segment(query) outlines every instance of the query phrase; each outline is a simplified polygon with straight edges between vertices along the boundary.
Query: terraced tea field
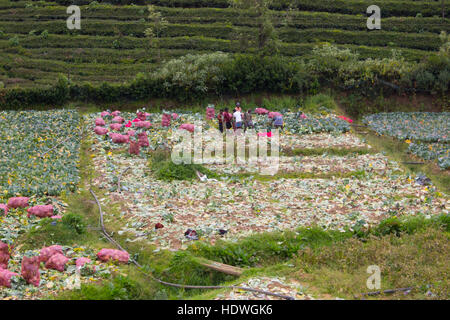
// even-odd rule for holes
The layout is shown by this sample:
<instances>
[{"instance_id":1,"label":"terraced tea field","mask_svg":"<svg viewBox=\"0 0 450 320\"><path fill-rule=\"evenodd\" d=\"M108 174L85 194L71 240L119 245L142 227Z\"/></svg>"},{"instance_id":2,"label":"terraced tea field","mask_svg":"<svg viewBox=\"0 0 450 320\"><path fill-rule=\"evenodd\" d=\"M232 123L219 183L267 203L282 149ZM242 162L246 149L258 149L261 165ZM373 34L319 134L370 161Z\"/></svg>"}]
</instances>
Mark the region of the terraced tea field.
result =
<instances>
[{"instance_id":1,"label":"terraced tea field","mask_svg":"<svg viewBox=\"0 0 450 320\"><path fill-rule=\"evenodd\" d=\"M68 1L13 1L1 0L0 5L0 80L7 88L18 87L43 87L54 84L59 74L63 74L76 83L90 82L95 85L103 82L116 83L134 79L137 74L154 70L158 64L157 52L152 48L144 33L153 24L149 21L146 4L156 4L156 8L168 22L158 41L162 61L186 55L219 51L233 53L254 53L258 50L252 43L243 46L237 38L239 34L255 35L258 31L257 18L253 13L228 7L228 1L140 1L136 6L125 0L120 5L83 1L73 2L80 5L82 15L81 30L68 30L66 25ZM343 48L349 48L359 53L362 58L382 58L391 56L391 52L394 48L408 60L417 61L440 48L439 32L450 31L448 18L442 19L440 2L432 1L336 1L331 4L327 0L294 2L290 9L285 1L274 1L269 14L278 33L281 44L279 52L284 56L308 58L316 45L326 42L331 42ZM382 10L383 23L381 31L367 32L365 12L368 6L376 3ZM444 7L448 12L448 3Z\"/></svg>"}]
</instances>

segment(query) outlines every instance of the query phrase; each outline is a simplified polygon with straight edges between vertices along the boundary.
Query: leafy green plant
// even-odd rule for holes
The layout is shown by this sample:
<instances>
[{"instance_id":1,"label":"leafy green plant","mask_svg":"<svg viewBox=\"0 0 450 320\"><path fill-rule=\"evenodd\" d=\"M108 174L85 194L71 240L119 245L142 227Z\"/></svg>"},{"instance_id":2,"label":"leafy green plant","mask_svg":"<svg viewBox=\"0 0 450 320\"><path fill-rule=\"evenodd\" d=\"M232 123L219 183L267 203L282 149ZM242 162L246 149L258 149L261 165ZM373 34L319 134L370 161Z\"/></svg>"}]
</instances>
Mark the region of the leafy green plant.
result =
<instances>
[{"instance_id":1,"label":"leafy green plant","mask_svg":"<svg viewBox=\"0 0 450 320\"><path fill-rule=\"evenodd\" d=\"M176 180L190 180L197 179L197 175L196 171L205 174L209 177L217 177L217 175L201 165L197 164L175 164L171 159L169 153L165 152L154 152L150 160L150 167L158 179L163 180L171 181Z\"/></svg>"},{"instance_id":2,"label":"leafy green plant","mask_svg":"<svg viewBox=\"0 0 450 320\"><path fill-rule=\"evenodd\" d=\"M383 236L386 235L391 234L400 235L402 228L400 220L396 217L394 216L381 221L379 225L377 226L375 230L375 234Z\"/></svg>"},{"instance_id":3,"label":"leafy green plant","mask_svg":"<svg viewBox=\"0 0 450 320\"><path fill-rule=\"evenodd\" d=\"M8 40L9 45L12 46L18 46L20 43L19 39L17 35L14 36Z\"/></svg>"},{"instance_id":4,"label":"leafy green plant","mask_svg":"<svg viewBox=\"0 0 450 320\"><path fill-rule=\"evenodd\" d=\"M45 30L41 32L40 37L43 39L47 39L49 34L48 30Z\"/></svg>"},{"instance_id":5,"label":"leafy green plant","mask_svg":"<svg viewBox=\"0 0 450 320\"><path fill-rule=\"evenodd\" d=\"M121 276L117 276L110 281L104 282L103 285L82 284L80 289L76 290L70 291L57 297L57 299L80 300L132 300L140 298L141 292L140 284L128 277Z\"/></svg>"},{"instance_id":6,"label":"leafy green plant","mask_svg":"<svg viewBox=\"0 0 450 320\"><path fill-rule=\"evenodd\" d=\"M79 234L84 234L86 231L87 227L83 217L79 214L73 213L68 213L64 215L62 219L62 223L66 226L73 229Z\"/></svg>"},{"instance_id":7,"label":"leafy green plant","mask_svg":"<svg viewBox=\"0 0 450 320\"><path fill-rule=\"evenodd\" d=\"M71 110L54 110L52 111L0 111L0 122L4 121L9 125L0 127L0 145L4 158L0 163L0 186L2 190L2 194L13 195L17 193L24 195L58 195L65 190L74 191L79 180L79 170L78 166L80 141L81 139L79 125L80 118L78 112ZM67 84L62 79L58 89L62 95L67 88Z\"/></svg>"}]
</instances>

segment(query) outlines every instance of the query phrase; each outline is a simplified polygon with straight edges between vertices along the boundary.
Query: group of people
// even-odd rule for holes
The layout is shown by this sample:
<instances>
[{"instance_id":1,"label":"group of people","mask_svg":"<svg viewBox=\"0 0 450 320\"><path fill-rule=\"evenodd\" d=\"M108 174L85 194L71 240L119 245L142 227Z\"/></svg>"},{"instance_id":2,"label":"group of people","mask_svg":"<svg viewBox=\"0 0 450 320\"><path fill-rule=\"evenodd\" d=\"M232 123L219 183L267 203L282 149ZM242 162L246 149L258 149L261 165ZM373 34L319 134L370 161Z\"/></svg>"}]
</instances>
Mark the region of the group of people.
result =
<instances>
[{"instance_id":1,"label":"group of people","mask_svg":"<svg viewBox=\"0 0 450 320\"><path fill-rule=\"evenodd\" d=\"M229 108L221 109L217 117L219 124L219 130L224 133L224 129L232 129L236 132L249 129L254 128L254 126L252 118L251 109L249 109L243 114L239 101L231 114L228 109Z\"/></svg>"},{"instance_id":2,"label":"group of people","mask_svg":"<svg viewBox=\"0 0 450 320\"><path fill-rule=\"evenodd\" d=\"M243 130L252 129L254 128L254 123L252 117L252 110L250 109L243 113L239 102L237 102L235 108L231 114L228 109L229 108L221 109L218 113L217 118L219 125L219 130L223 133L225 129L233 129L234 132L239 132ZM283 121L282 116L278 115L272 119L272 125L276 128L283 128Z\"/></svg>"}]
</instances>

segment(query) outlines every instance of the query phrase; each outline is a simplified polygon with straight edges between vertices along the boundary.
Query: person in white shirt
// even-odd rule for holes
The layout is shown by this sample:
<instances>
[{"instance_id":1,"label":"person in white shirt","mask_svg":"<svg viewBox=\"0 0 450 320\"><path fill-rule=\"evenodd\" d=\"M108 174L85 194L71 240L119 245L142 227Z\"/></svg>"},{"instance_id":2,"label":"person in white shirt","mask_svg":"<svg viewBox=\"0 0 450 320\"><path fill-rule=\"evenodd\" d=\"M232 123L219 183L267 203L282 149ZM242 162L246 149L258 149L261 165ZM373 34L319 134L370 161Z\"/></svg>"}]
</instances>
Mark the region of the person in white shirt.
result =
<instances>
[{"instance_id":1,"label":"person in white shirt","mask_svg":"<svg viewBox=\"0 0 450 320\"><path fill-rule=\"evenodd\" d=\"M235 126L234 126L236 131L242 129L243 123L242 115L240 106L238 106L237 105L236 110L233 114L233 118Z\"/></svg>"}]
</instances>

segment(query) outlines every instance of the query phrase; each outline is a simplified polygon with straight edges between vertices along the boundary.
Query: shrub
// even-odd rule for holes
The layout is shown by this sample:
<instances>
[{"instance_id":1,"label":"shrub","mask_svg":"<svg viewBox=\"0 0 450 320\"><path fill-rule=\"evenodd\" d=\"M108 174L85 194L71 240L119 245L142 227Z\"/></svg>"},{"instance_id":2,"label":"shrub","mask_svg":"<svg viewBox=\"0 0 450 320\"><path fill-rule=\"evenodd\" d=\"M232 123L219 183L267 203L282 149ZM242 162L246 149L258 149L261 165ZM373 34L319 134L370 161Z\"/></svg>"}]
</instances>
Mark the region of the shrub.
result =
<instances>
[{"instance_id":1,"label":"shrub","mask_svg":"<svg viewBox=\"0 0 450 320\"><path fill-rule=\"evenodd\" d=\"M199 98L204 96L209 92L218 93L225 79L222 70L223 66L228 63L231 59L230 55L220 52L201 55L193 55L189 54L181 58L172 60L165 64L162 68L152 75L152 78L161 83L166 92L173 96L177 96L183 99L194 96Z\"/></svg>"},{"instance_id":2,"label":"shrub","mask_svg":"<svg viewBox=\"0 0 450 320\"><path fill-rule=\"evenodd\" d=\"M217 175L199 164L176 164L172 161L168 152L154 152L150 160L150 166L156 177L161 180L173 181L174 180L190 180L197 179L196 171L206 175L210 178L213 177L217 177Z\"/></svg>"},{"instance_id":3,"label":"shrub","mask_svg":"<svg viewBox=\"0 0 450 320\"><path fill-rule=\"evenodd\" d=\"M81 285L81 289L77 290L68 291L57 297L57 299L84 300L134 300L140 298L142 291L140 285L135 281L128 277L118 276L110 281L106 282L102 285L84 284Z\"/></svg>"},{"instance_id":4,"label":"shrub","mask_svg":"<svg viewBox=\"0 0 450 320\"><path fill-rule=\"evenodd\" d=\"M62 221L65 226L74 230L79 234L84 234L86 231L86 223L84 219L81 215L74 213L68 213L63 216Z\"/></svg>"},{"instance_id":5,"label":"shrub","mask_svg":"<svg viewBox=\"0 0 450 320\"><path fill-rule=\"evenodd\" d=\"M404 218L393 217L387 218L382 221L370 232L377 236L383 236L387 235L392 234L399 236L403 233L412 234L430 227L441 228L448 232L450 229L450 218L448 214L442 214L427 218L421 215L417 216L412 216Z\"/></svg>"},{"instance_id":6,"label":"shrub","mask_svg":"<svg viewBox=\"0 0 450 320\"><path fill-rule=\"evenodd\" d=\"M380 224L376 227L375 232L376 235L384 236L385 235L391 234L400 235L401 229L401 224L400 220L396 217L392 217L384 220L380 222Z\"/></svg>"},{"instance_id":7,"label":"shrub","mask_svg":"<svg viewBox=\"0 0 450 320\"><path fill-rule=\"evenodd\" d=\"M325 110L330 110L328 111L336 110L337 106L333 98L325 94L320 94L312 96L311 96L307 98L301 107L302 111L305 112L318 112L324 109L325 107Z\"/></svg>"},{"instance_id":8,"label":"shrub","mask_svg":"<svg viewBox=\"0 0 450 320\"><path fill-rule=\"evenodd\" d=\"M17 35L13 36L15 37L10 38L8 42L9 42L10 46L18 46L19 44L19 39Z\"/></svg>"}]
</instances>

